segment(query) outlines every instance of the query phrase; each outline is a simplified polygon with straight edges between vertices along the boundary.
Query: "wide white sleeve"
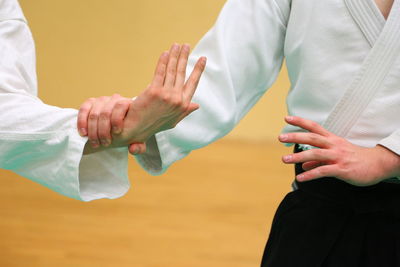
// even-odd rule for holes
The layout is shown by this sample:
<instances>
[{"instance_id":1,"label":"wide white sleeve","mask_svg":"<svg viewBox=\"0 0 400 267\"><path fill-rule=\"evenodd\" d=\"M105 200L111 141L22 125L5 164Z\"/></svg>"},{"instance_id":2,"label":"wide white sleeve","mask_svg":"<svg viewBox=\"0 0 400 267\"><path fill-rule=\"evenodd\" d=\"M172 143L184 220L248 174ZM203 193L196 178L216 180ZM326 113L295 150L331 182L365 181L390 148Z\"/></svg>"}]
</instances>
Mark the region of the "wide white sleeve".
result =
<instances>
[{"instance_id":1,"label":"wide white sleeve","mask_svg":"<svg viewBox=\"0 0 400 267\"><path fill-rule=\"evenodd\" d=\"M387 148L398 155L399 157L400 155L400 129L399 129L387 137L379 141L378 144L383 146ZM400 176L396 178L400 179Z\"/></svg>"},{"instance_id":2,"label":"wide white sleeve","mask_svg":"<svg viewBox=\"0 0 400 267\"><path fill-rule=\"evenodd\" d=\"M154 175L161 174L174 162L184 157L192 150L200 148L222 137L232 130L235 126L274 82L281 68L284 55L284 43L287 21L289 14L289 1L285 0L275 2L274 0L229 0L221 12L215 25L202 39L191 54L188 66L188 74L192 69L197 59L202 56L208 57L207 66L192 102L198 103L200 108L182 121L173 129L158 133L147 144L148 152L142 155L136 156L137 161L150 173Z\"/></svg>"},{"instance_id":3,"label":"wide white sleeve","mask_svg":"<svg viewBox=\"0 0 400 267\"><path fill-rule=\"evenodd\" d=\"M36 96L37 91L35 63L35 51L34 44L31 34L21 10L16 0L0 0L0 168L11 170L66 196L85 201L101 198L114 198L122 196L129 188L129 182L127 176L127 148L110 149L101 152L83 156L83 150L87 139L80 136L77 131L77 110L46 105Z\"/></svg>"},{"instance_id":4,"label":"wide white sleeve","mask_svg":"<svg viewBox=\"0 0 400 267\"><path fill-rule=\"evenodd\" d=\"M383 146L384 146L400 156L400 130L398 130L394 132L389 136L381 140L377 143Z\"/></svg>"}]
</instances>

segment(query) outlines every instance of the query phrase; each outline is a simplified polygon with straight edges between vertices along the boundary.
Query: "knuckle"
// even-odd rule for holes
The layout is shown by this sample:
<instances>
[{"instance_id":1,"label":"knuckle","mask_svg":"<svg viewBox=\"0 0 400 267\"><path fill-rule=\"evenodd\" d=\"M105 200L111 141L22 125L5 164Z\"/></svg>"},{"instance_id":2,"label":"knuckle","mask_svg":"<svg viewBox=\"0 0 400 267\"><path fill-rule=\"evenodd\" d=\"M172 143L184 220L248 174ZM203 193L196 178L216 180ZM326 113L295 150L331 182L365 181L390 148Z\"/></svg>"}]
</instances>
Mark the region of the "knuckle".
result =
<instances>
[{"instance_id":1,"label":"knuckle","mask_svg":"<svg viewBox=\"0 0 400 267\"><path fill-rule=\"evenodd\" d=\"M170 102L172 106L178 108L182 108L183 105L182 100L180 97L174 97L172 98L171 98Z\"/></svg>"},{"instance_id":2,"label":"knuckle","mask_svg":"<svg viewBox=\"0 0 400 267\"><path fill-rule=\"evenodd\" d=\"M147 94L150 99L157 99L161 98L162 94L161 95L161 90L158 89L160 88L153 88L150 90L148 90Z\"/></svg>"},{"instance_id":3,"label":"knuckle","mask_svg":"<svg viewBox=\"0 0 400 267\"><path fill-rule=\"evenodd\" d=\"M310 133L310 135L309 136L311 141L315 141L318 140L318 135L314 133Z\"/></svg>"},{"instance_id":4,"label":"knuckle","mask_svg":"<svg viewBox=\"0 0 400 267\"><path fill-rule=\"evenodd\" d=\"M98 114L96 113L91 113L89 116L89 120L93 120L91 121L96 120L98 119Z\"/></svg>"},{"instance_id":5,"label":"knuckle","mask_svg":"<svg viewBox=\"0 0 400 267\"><path fill-rule=\"evenodd\" d=\"M320 176L327 176L328 173L326 168L321 168L317 169Z\"/></svg>"},{"instance_id":6,"label":"knuckle","mask_svg":"<svg viewBox=\"0 0 400 267\"><path fill-rule=\"evenodd\" d=\"M86 106L81 106L79 109L79 113L87 113L89 110L90 109Z\"/></svg>"},{"instance_id":7,"label":"knuckle","mask_svg":"<svg viewBox=\"0 0 400 267\"><path fill-rule=\"evenodd\" d=\"M110 117L111 116L111 112L109 111L102 111L99 117L100 120L108 120Z\"/></svg>"},{"instance_id":8,"label":"knuckle","mask_svg":"<svg viewBox=\"0 0 400 267\"><path fill-rule=\"evenodd\" d=\"M110 137L109 131L108 129L104 129L104 130L99 132L99 138L104 140L105 139L109 139Z\"/></svg>"},{"instance_id":9,"label":"knuckle","mask_svg":"<svg viewBox=\"0 0 400 267\"><path fill-rule=\"evenodd\" d=\"M122 109L124 109L128 107L130 102L124 99L121 100L120 100L116 103L115 104L115 108ZM111 115L111 112L110 113Z\"/></svg>"},{"instance_id":10,"label":"knuckle","mask_svg":"<svg viewBox=\"0 0 400 267\"><path fill-rule=\"evenodd\" d=\"M186 104L182 101L179 107L179 110L181 113L188 112L189 106L190 105Z\"/></svg>"},{"instance_id":11,"label":"knuckle","mask_svg":"<svg viewBox=\"0 0 400 267\"><path fill-rule=\"evenodd\" d=\"M312 152L315 156L319 156L318 157L323 155L323 151L320 149L313 149L309 151L313 151Z\"/></svg>"},{"instance_id":12,"label":"knuckle","mask_svg":"<svg viewBox=\"0 0 400 267\"><path fill-rule=\"evenodd\" d=\"M114 98L119 98L122 96L120 94L116 93L111 96Z\"/></svg>"},{"instance_id":13,"label":"knuckle","mask_svg":"<svg viewBox=\"0 0 400 267\"><path fill-rule=\"evenodd\" d=\"M156 75L159 76L164 76L165 75L165 71L164 68L160 68L162 69L158 69L156 72Z\"/></svg>"},{"instance_id":14,"label":"knuckle","mask_svg":"<svg viewBox=\"0 0 400 267\"><path fill-rule=\"evenodd\" d=\"M119 109L124 107L124 101L119 101L115 104L115 108L118 108Z\"/></svg>"},{"instance_id":15,"label":"knuckle","mask_svg":"<svg viewBox=\"0 0 400 267\"><path fill-rule=\"evenodd\" d=\"M186 74L186 68L182 66L182 68L181 66L178 70L178 74L183 76L184 75Z\"/></svg>"},{"instance_id":16,"label":"knuckle","mask_svg":"<svg viewBox=\"0 0 400 267\"><path fill-rule=\"evenodd\" d=\"M174 68L169 68L168 70L168 74L174 76L176 75L176 69Z\"/></svg>"},{"instance_id":17,"label":"knuckle","mask_svg":"<svg viewBox=\"0 0 400 267\"><path fill-rule=\"evenodd\" d=\"M336 144L340 147L345 147L345 146L347 143L348 142L344 139L337 136L333 137L332 138Z\"/></svg>"},{"instance_id":18,"label":"knuckle","mask_svg":"<svg viewBox=\"0 0 400 267\"><path fill-rule=\"evenodd\" d=\"M172 104L171 101L172 99L170 95L168 94L166 94L161 97L161 98L164 103Z\"/></svg>"},{"instance_id":19,"label":"knuckle","mask_svg":"<svg viewBox=\"0 0 400 267\"><path fill-rule=\"evenodd\" d=\"M310 121L309 124L311 128L316 128L318 125L316 122L312 121Z\"/></svg>"}]
</instances>

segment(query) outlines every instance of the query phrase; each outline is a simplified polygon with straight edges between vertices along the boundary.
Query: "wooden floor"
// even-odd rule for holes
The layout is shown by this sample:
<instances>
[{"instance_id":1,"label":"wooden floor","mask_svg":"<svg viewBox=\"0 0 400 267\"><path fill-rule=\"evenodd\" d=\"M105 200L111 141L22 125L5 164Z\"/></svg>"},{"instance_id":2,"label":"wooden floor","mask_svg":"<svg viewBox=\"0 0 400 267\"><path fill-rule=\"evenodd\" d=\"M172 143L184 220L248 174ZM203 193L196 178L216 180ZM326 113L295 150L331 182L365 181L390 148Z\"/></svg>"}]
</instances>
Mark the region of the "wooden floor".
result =
<instances>
[{"instance_id":1,"label":"wooden floor","mask_svg":"<svg viewBox=\"0 0 400 267\"><path fill-rule=\"evenodd\" d=\"M100 200L88 203L84 203L61 196L28 180L6 171L0 171L0 266L4 267L25 266L58 266L83 266L188 267L244 267L259 266L259 264L274 212L281 199L290 189L290 184L293 178L292 166L286 166L280 162L281 155L291 150L279 144L248 144L230 141L220 141L206 148L194 152L188 157L174 165L164 176L154 177L148 175L131 159L129 171L132 187L125 197L115 200Z\"/></svg>"}]
</instances>

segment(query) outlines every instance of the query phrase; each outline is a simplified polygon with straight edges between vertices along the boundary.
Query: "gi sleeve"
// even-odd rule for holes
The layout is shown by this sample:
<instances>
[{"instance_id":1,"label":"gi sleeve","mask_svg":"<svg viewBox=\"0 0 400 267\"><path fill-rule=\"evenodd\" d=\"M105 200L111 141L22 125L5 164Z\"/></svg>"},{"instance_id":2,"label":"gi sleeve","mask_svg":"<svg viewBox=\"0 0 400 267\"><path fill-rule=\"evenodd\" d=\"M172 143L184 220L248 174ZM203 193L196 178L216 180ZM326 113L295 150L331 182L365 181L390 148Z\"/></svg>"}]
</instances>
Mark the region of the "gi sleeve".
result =
<instances>
[{"instance_id":1,"label":"gi sleeve","mask_svg":"<svg viewBox=\"0 0 400 267\"><path fill-rule=\"evenodd\" d=\"M378 143L383 146L384 146L400 156L400 130L397 130L389 136L383 139Z\"/></svg>"},{"instance_id":2,"label":"gi sleeve","mask_svg":"<svg viewBox=\"0 0 400 267\"><path fill-rule=\"evenodd\" d=\"M87 201L100 198L114 198L122 196L129 188L129 182L127 176L127 148L111 149L88 155L83 156L83 150L88 138L79 136L77 129L77 110L46 105L36 96L37 89L35 63L35 51L34 44L31 34L21 10L16 0L0 0L0 168L11 170L66 196L80 200Z\"/></svg>"},{"instance_id":3,"label":"gi sleeve","mask_svg":"<svg viewBox=\"0 0 400 267\"><path fill-rule=\"evenodd\" d=\"M229 0L225 5L215 25L201 40L190 56L187 73L192 70L197 59L202 56L206 56L208 60L206 68L192 102L200 104L200 109L194 112L183 120L173 129L158 133L147 142L148 153L136 156L137 161L150 173L154 175L161 174L174 162L186 156L192 150L203 147L229 133L242 118L255 104L276 79L281 67L284 55L284 43L287 21L289 14L289 1L259 0Z\"/></svg>"},{"instance_id":4,"label":"gi sleeve","mask_svg":"<svg viewBox=\"0 0 400 267\"><path fill-rule=\"evenodd\" d=\"M389 136L381 140L378 144L383 146L387 148L398 155L399 157L400 155L400 130L398 130L394 132ZM396 177L399 179L400 179L400 177Z\"/></svg>"}]
</instances>

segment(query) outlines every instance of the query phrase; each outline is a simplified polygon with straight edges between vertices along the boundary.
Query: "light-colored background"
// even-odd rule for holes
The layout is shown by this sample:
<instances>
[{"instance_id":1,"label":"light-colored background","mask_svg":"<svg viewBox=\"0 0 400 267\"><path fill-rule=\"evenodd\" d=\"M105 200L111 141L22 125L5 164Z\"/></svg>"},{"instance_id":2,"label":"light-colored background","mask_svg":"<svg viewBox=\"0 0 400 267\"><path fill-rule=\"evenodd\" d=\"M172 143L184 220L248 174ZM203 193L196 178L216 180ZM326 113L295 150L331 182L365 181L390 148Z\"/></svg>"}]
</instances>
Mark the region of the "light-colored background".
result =
<instances>
[{"instance_id":1,"label":"light-colored background","mask_svg":"<svg viewBox=\"0 0 400 267\"><path fill-rule=\"evenodd\" d=\"M7 171L0 171L0 224L0 266L208 266L258 266L274 211L282 197L289 189L293 169L280 163L280 156L290 150L277 143L276 138L282 128L285 111L285 96L290 86L284 69L275 85L231 134L215 144L194 153L171 168L165 176L149 177L131 158L129 173L133 187L126 196L117 200L101 200L90 203L82 203L62 196ZM149 83L157 57L174 42L187 42L194 46L213 24L225 0L148 0L144 1L122 0L109 1L99 0L76 0L62 1L40 0L20 0L21 5L29 22L37 47L39 94L46 104L76 108L89 97L119 93L128 97L136 96Z\"/></svg>"}]
</instances>

